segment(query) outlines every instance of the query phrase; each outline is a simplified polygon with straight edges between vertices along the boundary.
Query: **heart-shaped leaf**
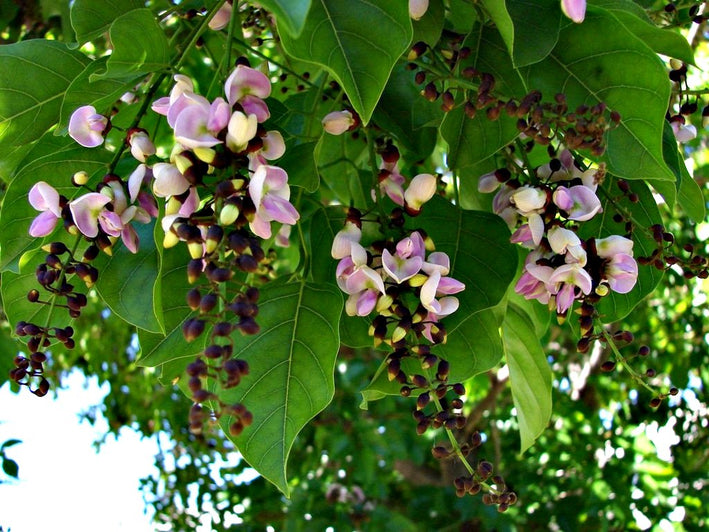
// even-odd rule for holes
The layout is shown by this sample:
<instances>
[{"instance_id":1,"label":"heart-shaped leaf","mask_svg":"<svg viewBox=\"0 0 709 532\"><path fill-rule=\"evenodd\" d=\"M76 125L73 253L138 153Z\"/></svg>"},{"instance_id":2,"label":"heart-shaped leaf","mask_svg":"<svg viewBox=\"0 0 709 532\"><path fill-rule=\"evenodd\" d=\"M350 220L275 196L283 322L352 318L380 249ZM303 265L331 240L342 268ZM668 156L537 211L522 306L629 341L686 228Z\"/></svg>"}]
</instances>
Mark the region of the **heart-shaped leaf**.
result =
<instances>
[{"instance_id":1,"label":"heart-shaped leaf","mask_svg":"<svg viewBox=\"0 0 709 532\"><path fill-rule=\"evenodd\" d=\"M347 94L352 105L360 116L364 124L368 122L397 60L410 44L413 33L406 2L388 2L374 3L364 0L351 0L344 2L337 0L314 0L305 23L305 27L299 37L295 38L286 32L281 33L282 42L287 52L296 58L323 66L336 78Z\"/></svg>"},{"instance_id":2,"label":"heart-shaped leaf","mask_svg":"<svg viewBox=\"0 0 709 532\"><path fill-rule=\"evenodd\" d=\"M71 9L71 23L76 33L76 40L80 44L93 40L107 32L115 19L128 12L146 6L142 0L103 0L99 2L92 0L74 0Z\"/></svg>"},{"instance_id":3,"label":"heart-shaped leaf","mask_svg":"<svg viewBox=\"0 0 709 532\"><path fill-rule=\"evenodd\" d=\"M262 331L255 336L243 337L238 333L234 336L236 356L249 362L250 373L243 378L239 386L220 393L220 399L228 403L242 403L253 412L254 423L233 440L244 458L261 474L288 496L290 492L287 476L287 463L290 450L297 435L305 424L328 405L334 395L334 367L339 344L338 322L343 300L337 289L331 286L300 282L266 287L260 292L258 321ZM231 420L225 416L219 421L228 435Z\"/></svg>"},{"instance_id":4,"label":"heart-shaped leaf","mask_svg":"<svg viewBox=\"0 0 709 532\"><path fill-rule=\"evenodd\" d=\"M259 3L276 15L279 27L284 27L289 34L296 37L302 33L305 24L307 15L311 5L311 0L263 0Z\"/></svg>"}]
</instances>

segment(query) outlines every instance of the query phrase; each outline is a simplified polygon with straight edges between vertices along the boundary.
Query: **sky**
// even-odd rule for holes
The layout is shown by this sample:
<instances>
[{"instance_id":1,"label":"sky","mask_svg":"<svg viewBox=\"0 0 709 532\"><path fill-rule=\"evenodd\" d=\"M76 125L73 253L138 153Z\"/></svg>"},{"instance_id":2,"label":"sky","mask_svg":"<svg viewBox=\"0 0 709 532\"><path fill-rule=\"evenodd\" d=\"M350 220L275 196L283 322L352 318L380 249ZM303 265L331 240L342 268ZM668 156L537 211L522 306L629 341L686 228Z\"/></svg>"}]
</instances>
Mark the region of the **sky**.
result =
<instances>
[{"instance_id":1,"label":"sky","mask_svg":"<svg viewBox=\"0 0 709 532\"><path fill-rule=\"evenodd\" d=\"M139 480L155 471L153 458L158 448L155 439L140 439L139 434L123 428L119 439L109 436L100 453L96 453L94 442L104 434L107 426L104 418L100 416L94 427L86 421L79 423L79 413L100 402L108 390L107 386L100 388L95 381L88 381L78 372L67 377L67 390L60 390L55 401L49 396L38 398L24 390L17 394L11 392L8 383L0 387L0 444L9 439L19 439L23 442L7 449L6 455L19 463L19 480L9 480L0 473L0 529L4 532L28 532L52 530L79 532L108 532L128 530L132 532L154 531L142 497Z\"/></svg>"}]
</instances>

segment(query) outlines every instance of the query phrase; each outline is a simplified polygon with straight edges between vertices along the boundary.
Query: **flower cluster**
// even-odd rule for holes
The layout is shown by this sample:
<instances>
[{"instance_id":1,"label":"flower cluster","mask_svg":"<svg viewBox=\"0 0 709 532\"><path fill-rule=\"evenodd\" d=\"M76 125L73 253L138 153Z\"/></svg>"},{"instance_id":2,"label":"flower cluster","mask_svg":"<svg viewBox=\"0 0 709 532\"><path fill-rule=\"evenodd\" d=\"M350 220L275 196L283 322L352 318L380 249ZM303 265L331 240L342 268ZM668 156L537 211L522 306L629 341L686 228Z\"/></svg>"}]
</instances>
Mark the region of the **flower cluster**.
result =
<instances>
[{"instance_id":1,"label":"flower cluster","mask_svg":"<svg viewBox=\"0 0 709 532\"><path fill-rule=\"evenodd\" d=\"M491 192L500 187L493 201L493 210L505 220L513 232L511 241L531 250L525 261L523 273L514 290L528 299L535 299L554 308L559 316L565 316L575 300L584 300L593 294L595 298L607 294L609 290L624 294L633 289L638 273L637 264L633 257L633 241L623 236L613 235L606 238L582 240L577 233L578 223L587 221L603 210L596 194L597 187L604 174L603 168L580 171L569 150L564 150L559 157L536 169L537 184L522 184L504 168L480 177L478 187L481 192Z\"/></svg>"}]
</instances>

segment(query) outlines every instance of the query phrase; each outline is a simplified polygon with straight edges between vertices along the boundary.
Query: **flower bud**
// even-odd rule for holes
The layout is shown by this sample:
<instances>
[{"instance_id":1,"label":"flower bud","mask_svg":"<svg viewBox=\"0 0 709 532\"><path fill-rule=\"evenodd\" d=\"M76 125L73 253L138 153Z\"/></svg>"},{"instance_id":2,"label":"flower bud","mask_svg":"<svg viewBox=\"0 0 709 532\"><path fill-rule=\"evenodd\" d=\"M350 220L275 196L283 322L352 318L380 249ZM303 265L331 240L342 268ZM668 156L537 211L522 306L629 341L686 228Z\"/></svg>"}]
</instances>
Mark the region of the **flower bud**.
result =
<instances>
[{"instance_id":1,"label":"flower bud","mask_svg":"<svg viewBox=\"0 0 709 532\"><path fill-rule=\"evenodd\" d=\"M322 123L323 127L327 133L334 135L341 135L355 126L356 122L351 112L346 110L341 111L335 111L328 114L323 118Z\"/></svg>"},{"instance_id":2,"label":"flower bud","mask_svg":"<svg viewBox=\"0 0 709 532\"><path fill-rule=\"evenodd\" d=\"M404 193L405 202L408 214L418 214L423 204L430 200L436 192L437 188L437 177L431 174L419 174L413 178L409 186Z\"/></svg>"}]
</instances>

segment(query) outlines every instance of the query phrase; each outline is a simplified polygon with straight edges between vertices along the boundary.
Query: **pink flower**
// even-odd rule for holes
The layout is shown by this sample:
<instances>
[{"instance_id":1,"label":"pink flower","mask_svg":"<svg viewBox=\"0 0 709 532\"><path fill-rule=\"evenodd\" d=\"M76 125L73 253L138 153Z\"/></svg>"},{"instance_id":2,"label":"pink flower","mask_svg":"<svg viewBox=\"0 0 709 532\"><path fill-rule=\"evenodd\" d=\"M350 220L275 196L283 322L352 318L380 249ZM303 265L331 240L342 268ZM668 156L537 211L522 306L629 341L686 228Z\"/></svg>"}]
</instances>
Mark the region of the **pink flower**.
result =
<instances>
[{"instance_id":1,"label":"pink flower","mask_svg":"<svg viewBox=\"0 0 709 532\"><path fill-rule=\"evenodd\" d=\"M437 188L437 177L431 174L420 174L414 177L404 193L404 198L407 209L413 213L418 213L425 202L427 202L435 195Z\"/></svg>"},{"instance_id":2,"label":"pink flower","mask_svg":"<svg viewBox=\"0 0 709 532\"><path fill-rule=\"evenodd\" d=\"M599 257L606 259L603 276L607 281L611 289L618 293L627 293L631 291L637 282L638 270L637 264L633 256L633 241L624 237L617 235L613 235L606 238L596 240L596 249Z\"/></svg>"},{"instance_id":3,"label":"pink flower","mask_svg":"<svg viewBox=\"0 0 709 532\"><path fill-rule=\"evenodd\" d=\"M409 0L408 7L410 17L414 20L418 20L422 18L428 9L429 5L429 0Z\"/></svg>"},{"instance_id":4,"label":"pink flower","mask_svg":"<svg viewBox=\"0 0 709 532\"><path fill-rule=\"evenodd\" d=\"M165 197L179 195L188 190L190 184L177 167L169 163L156 163L153 167L153 177L154 175L153 190L154 194L159 197Z\"/></svg>"},{"instance_id":5,"label":"pink flower","mask_svg":"<svg viewBox=\"0 0 709 532\"><path fill-rule=\"evenodd\" d=\"M501 184L496 175L496 170L483 175L479 177L478 186L478 191L482 193L490 193L496 190Z\"/></svg>"},{"instance_id":6,"label":"pink flower","mask_svg":"<svg viewBox=\"0 0 709 532\"><path fill-rule=\"evenodd\" d=\"M231 106L243 99L247 95L252 95L263 100L271 94L271 86L270 81L267 76L260 71L244 65L238 65L226 80L224 88L227 100Z\"/></svg>"},{"instance_id":7,"label":"pink flower","mask_svg":"<svg viewBox=\"0 0 709 532\"><path fill-rule=\"evenodd\" d=\"M593 190L583 185L576 185L569 188L560 185L555 191L553 195L553 201L561 210L566 212L568 219L578 221L585 221L589 220L598 213L602 211L601 203Z\"/></svg>"},{"instance_id":8,"label":"pink flower","mask_svg":"<svg viewBox=\"0 0 709 532\"><path fill-rule=\"evenodd\" d=\"M398 284L400 284L413 277L420 271L423 264L423 259L419 256L412 256L406 253L402 254L399 253L399 246L397 246L397 252L393 255L386 249L383 250L382 257L382 265L387 274Z\"/></svg>"},{"instance_id":9,"label":"pink flower","mask_svg":"<svg viewBox=\"0 0 709 532\"><path fill-rule=\"evenodd\" d=\"M88 105L77 108L71 115L68 128L69 134L76 142L85 147L91 148L96 147L102 144L104 140L103 133L108 125L108 119L104 116L96 113L96 109L92 106Z\"/></svg>"},{"instance_id":10,"label":"pink flower","mask_svg":"<svg viewBox=\"0 0 709 532\"><path fill-rule=\"evenodd\" d=\"M232 5L230 2L226 2L214 15L208 24L209 28L213 30L218 31L224 28L228 25L231 18L232 10Z\"/></svg>"},{"instance_id":11,"label":"pink flower","mask_svg":"<svg viewBox=\"0 0 709 532\"><path fill-rule=\"evenodd\" d=\"M519 213L526 216L530 213L534 212L538 212L546 206L547 200L547 194L545 190L535 187L525 185L515 190L511 195L510 201L517 209Z\"/></svg>"},{"instance_id":12,"label":"pink flower","mask_svg":"<svg viewBox=\"0 0 709 532\"><path fill-rule=\"evenodd\" d=\"M100 214L111 200L108 196L93 191L71 201L69 205L74 222L81 233L90 238L98 236L99 224L98 220Z\"/></svg>"},{"instance_id":13,"label":"pink flower","mask_svg":"<svg viewBox=\"0 0 709 532\"><path fill-rule=\"evenodd\" d=\"M380 192L387 195L394 203L403 207L404 205L404 192L403 185L406 179L399 173L397 165L390 171L386 169L381 170L379 176L379 182Z\"/></svg>"},{"instance_id":14,"label":"pink flower","mask_svg":"<svg viewBox=\"0 0 709 532\"><path fill-rule=\"evenodd\" d=\"M465 289L465 285L457 280L447 277L442 277L440 271L433 271L426 282L421 286L420 296L421 302L425 309L439 317L443 317L451 314L457 310L459 303L457 298L453 297L444 297L436 299L437 296L448 295L458 293Z\"/></svg>"},{"instance_id":15,"label":"pink flower","mask_svg":"<svg viewBox=\"0 0 709 532\"><path fill-rule=\"evenodd\" d=\"M561 8L564 14L574 22L579 23L583 22L585 17L586 7L586 0L561 0Z\"/></svg>"},{"instance_id":16,"label":"pink flower","mask_svg":"<svg viewBox=\"0 0 709 532\"><path fill-rule=\"evenodd\" d=\"M132 156L140 162L144 163L148 157L156 153L156 149L153 143L150 139L146 131L142 129L136 129L128 132L128 139Z\"/></svg>"},{"instance_id":17,"label":"pink flower","mask_svg":"<svg viewBox=\"0 0 709 532\"><path fill-rule=\"evenodd\" d=\"M565 255L565 263L571 263L576 262L585 267L587 260L587 255L580 239L575 232L558 226L554 226L547 232L547 238L550 246L553 252L561 255Z\"/></svg>"},{"instance_id":18,"label":"pink flower","mask_svg":"<svg viewBox=\"0 0 709 532\"><path fill-rule=\"evenodd\" d=\"M590 276L579 263L572 263L563 265L555 269L549 278L549 283L560 287L556 292L556 297L557 313L564 314L571 306L575 298L577 287L583 294L588 295L592 288L592 280Z\"/></svg>"},{"instance_id":19,"label":"pink flower","mask_svg":"<svg viewBox=\"0 0 709 532\"><path fill-rule=\"evenodd\" d=\"M60 197L57 191L50 185L43 181L39 181L29 190L28 199L32 207L39 211L43 211L33 220L28 233L33 237L42 237L51 233L54 229L58 220L61 216Z\"/></svg>"},{"instance_id":20,"label":"pink flower","mask_svg":"<svg viewBox=\"0 0 709 532\"><path fill-rule=\"evenodd\" d=\"M167 116L171 107L179 98L184 93L194 93L194 87L191 79L186 76L179 74L172 76L176 83L171 90L169 97L158 98L151 106L152 110L161 115ZM171 127L174 127L174 122L168 117L168 122Z\"/></svg>"},{"instance_id":21,"label":"pink flower","mask_svg":"<svg viewBox=\"0 0 709 532\"><path fill-rule=\"evenodd\" d=\"M227 147L233 152L237 153L246 149L250 140L256 136L258 124L257 118L254 114L246 115L239 111L235 111L231 116L228 125L226 140Z\"/></svg>"},{"instance_id":22,"label":"pink flower","mask_svg":"<svg viewBox=\"0 0 709 532\"><path fill-rule=\"evenodd\" d=\"M351 255L352 253L352 244L354 243L359 244L361 237L361 229L354 223L350 221L347 221L344 228L339 231L334 237L331 249L331 256L336 259L341 259Z\"/></svg>"},{"instance_id":23,"label":"pink flower","mask_svg":"<svg viewBox=\"0 0 709 532\"><path fill-rule=\"evenodd\" d=\"M256 213L249 226L254 233L262 238L270 238L271 234L270 221L276 221L290 225L295 224L299 218L299 214L289 201L290 191L287 181L288 175L282 168L269 165L260 165L249 182L249 194L256 208Z\"/></svg>"},{"instance_id":24,"label":"pink flower","mask_svg":"<svg viewBox=\"0 0 709 532\"><path fill-rule=\"evenodd\" d=\"M183 95L180 102L189 102L183 106L176 104L172 109L179 109L179 114L177 114L174 123L175 140L187 148L208 148L223 142L215 137L228 125L230 117L230 107L222 98L218 98L210 104L207 100L194 94L191 98Z\"/></svg>"},{"instance_id":25,"label":"pink flower","mask_svg":"<svg viewBox=\"0 0 709 532\"><path fill-rule=\"evenodd\" d=\"M351 129L356 123L355 119L350 111L345 110L341 111L334 111L326 115L322 120L322 124L325 131L332 135L340 135Z\"/></svg>"}]
</instances>

